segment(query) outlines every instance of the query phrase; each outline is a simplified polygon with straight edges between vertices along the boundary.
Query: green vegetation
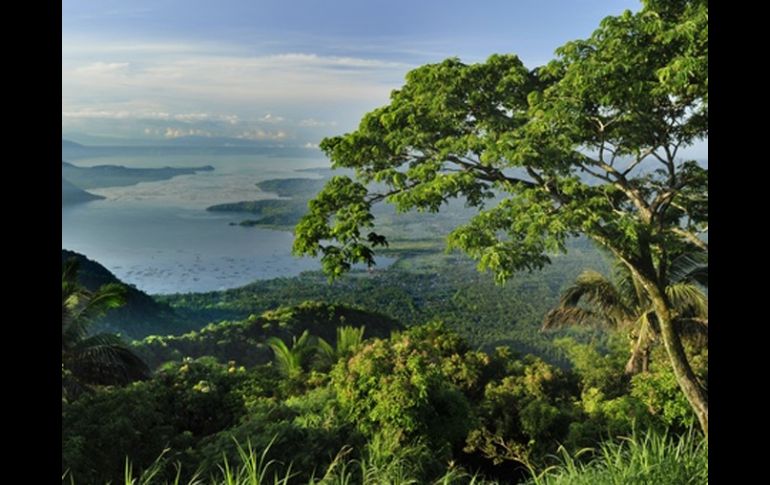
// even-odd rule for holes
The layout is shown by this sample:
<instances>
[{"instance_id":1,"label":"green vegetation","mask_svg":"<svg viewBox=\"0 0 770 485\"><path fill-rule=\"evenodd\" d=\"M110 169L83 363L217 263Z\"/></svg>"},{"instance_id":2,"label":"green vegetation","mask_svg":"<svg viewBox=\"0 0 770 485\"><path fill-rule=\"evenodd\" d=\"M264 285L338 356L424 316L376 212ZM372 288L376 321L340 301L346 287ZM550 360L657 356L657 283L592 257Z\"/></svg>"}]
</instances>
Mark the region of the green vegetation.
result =
<instances>
[{"instance_id":1,"label":"green vegetation","mask_svg":"<svg viewBox=\"0 0 770 485\"><path fill-rule=\"evenodd\" d=\"M356 132L321 142L334 164L353 172L328 179L269 181L262 187L293 199L234 204L228 210L248 209L270 221L290 224L303 192L322 186L296 227L295 252L321 256L324 271L259 282L229 291L136 298L149 317L110 323L143 338L127 347L115 338L88 334L99 314L125 299L113 276L93 266L78 284L73 266L62 267L62 476L65 483L359 484L584 483L708 483L708 307L707 168L676 157L677 150L708 134L707 4L701 0L645 1L641 12L607 18L589 39L566 44L548 66L529 71L515 56L497 55L473 66L452 59L410 71L405 87L392 93L390 104L365 116ZM396 260L385 270L359 270L354 263L374 263L374 249ZM373 203L385 199L396 209L375 209ZM428 212L401 218L395 213L412 209ZM450 251L439 251L447 234Z\"/></svg>"},{"instance_id":2,"label":"green vegetation","mask_svg":"<svg viewBox=\"0 0 770 485\"><path fill-rule=\"evenodd\" d=\"M617 330L627 330L633 342L631 353L626 368L627 374L635 374L647 370L651 345L661 337L654 310L641 282L624 265L617 263L614 268L616 283L611 282L598 272L591 270L584 271L563 294L559 306L545 316L544 329L573 325L607 326ZM684 337L694 337L707 341L708 319L708 299L700 283L707 287L707 265L689 255L684 255L673 262L669 270L671 285L665 288L665 293L674 309L674 323L678 332ZM586 305L581 307L581 301ZM696 255L703 256L703 252Z\"/></svg>"},{"instance_id":3,"label":"green vegetation","mask_svg":"<svg viewBox=\"0 0 770 485\"><path fill-rule=\"evenodd\" d=\"M266 363L273 357L266 343L271 337L288 341L306 332L326 342L334 339L342 327L348 326L367 327L367 335L373 337L387 337L391 331L401 328L399 323L389 317L372 311L366 311L347 306L307 301L291 307L283 307L265 312L259 317L252 313L242 321L222 321L210 324L200 330L177 336L150 336L133 344L136 351L147 363L154 367L169 361L179 361L186 357L196 358L210 355L222 363L233 361L249 367ZM344 355L350 347L351 343L345 343Z\"/></svg>"},{"instance_id":4,"label":"green vegetation","mask_svg":"<svg viewBox=\"0 0 770 485\"><path fill-rule=\"evenodd\" d=\"M309 211L296 226L295 254L320 256L324 271L332 278L339 277L355 263L373 264L375 248L387 245L387 237L375 231L372 205L384 199L402 212L413 210L438 212L449 199L459 199L479 211L466 223L460 224L448 235L448 247L462 250L479 262L479 269L492 271L500 283L520 271L540 268L551 262L551 252L564 251L567 238L583 233L623 263L645 290L680 387L695 411L704 433L708 435L708 396L694 374L675 322L677 311L665 290L671 285L668 269L677 258L696 250L707 251L708 245L699 236L708 229L708 170L694 161L677 157L678 150L708 136L708 7L706 1L647 1L638 13L605 18L590 38L567 43L557 50L557 58L541 68L528 70L516 55L493 55L484 63L465 65L456 58L410 70L401 89L392 91L389 104L366 114L355 132L322 140L320 146L335 166L355 170L355 176L334 176L309 204Z\"/></svg>"},{"instance_id":5,"label":"green vegetation","mask_svg":"<svg viewBox=\"0 0 770 485\"><path fill-rule=\"evenodd\" d=\"M105 313L92 322L93 330L110 333L119 333L132 338L140 338L150 334L163 333L179 333L196 328L177 316L171 307L164 303L160 303L145 293L129 285L123 283L102 265L89 259L84 255L68 250L62 249L62 266L71 259L78 262L77 283L89 291L95 291L100 287L106 285L122 285L124 293L124 299L123 304L117 307L106 309Z\"/></svg>"},{"instance_id":6,"label":"green vegetation","mask_svg":"<svg viewBox=\"0 0 770 485\"><path fill-rule=\"evenodd\" d=\"M510 346L520 353L533 353L562 366L567 365L563 353L552 346L553 335L540 333L543 315L557 304L561 292L588 266L608 270L607 260L583 239L569 242L570 254L555 256L555 264L533 273L519 275L503 286L496 285L492 276L478 273L468 259L458 254L445 254L427 249L436 245L436 241L406 241L393 246L399 259L389 268L372 272L355 272L329 284L325 276L319 273L304 273L298 277L259 281L241 288L219 292L163 296L159 300L170 305L182 321L197 322L199 328L210 322L241 321L285 305L297 305L308 300L367 309L390 317L408 327L439 319L469 340L473 346L492 350L497 346ZM599 331L576 329L568 329L555 333L559 336L570 334L582 340L597 339L600 345L604 338ZM367 336L374 336L376 329L367 325ZM335 338L331 335L319 335L327 340Z\"/></svg>"},{"instance_id":7,"label":"green vegetation","mask_svg":"<svg viewBox=\"0 0 770 485\"><path fill-rule=\"evenodd\" d=\"M122 305L125 300L125 291L123 286L113 283L102 286L91 292L77 282L78 262L73 259L63 264L62 272L62 402L76 398L96 385L125 384L133 381L148 378L149 369L118 336L106 333L89 335L89 326L109 309Z\"/></svg>"},{"instance_id":8,"label":"green vegetation","mask_svg":"<svg viewBox=\"0 0 770 485\"><path fill-rule=\"evenodd\" d=\"M708 455L706 445L691 434L676 438L655 434L649 434L640 438L635 436L619 442L604 442L600 446L599 454L588 464L583 464L562 450L562 458L559 464L540 474L527 483L532 485L583 484L605 485L627 483L655 485L661 483L679 485L708 482ZM345 460L349 449L344 449L336 457L325 474L318 479L312 478L305 483L309 485L392 484L413 484L420 483L402 455L383 461L378 455L361 460ZM164 484L213 485L244 485L263 484L282 485L299 482L289 480L292 476L291 467L270 457L270 446L260 452L248 446L239 448L239 458L236 464L224 459L218 475L208 480L193 478L187 483L176 477ZM439 485L495 485L506 482L488 481L451 466L431 484ZM130 463L126 464L125 483L150 484L159 482L155 480L160 470L160 459L136 478ZM594 450L584 449L579 454L586 455Z\"/></svg>"},{"instance_id":9,"label":"green vegetation","mask_svg":"<svg viewBox=\"0 0 770 485\"><path fill-rule=\"evenodd\" d=\"M357 475L355 465L335 469L339 454L374 473L397 474L420 483L431 483L447 473L447 462L460 471L497 481L526 480L531 470L544 470L562 442L572 453L609 437L627 434L638 428L683 433L697 421L680 392L664 355L654 353L650 370L628 381L623 371L628 349L619 344L608 354L599 354L593 346L563 340L575 367L564 371L535 357L519 357L503 347L491 353L471 350L466 341L439 322L393 333L389 339L366 339L336 357L331 366L317 340L306 334L291 344L281 343L289 353L300 356L296 366L286 365L280 351L273 362L246 368L233 362L222 364L209 357L166 364L149 380L93 393L63 404L63 467L79 484L121 479L128 456L137 471L148 469L166 449L158 478L171 479L178 473L174 463L181 464L185 481L197 471L202 478L217 474L224 456L234 464L244 451L236 443L250 443L256 451L269 447L299 483L326 474L331 468Z\"/></svg>"},{"instance_id":10,"label":"green vegetation","mask_svg":"<svg viewBox=\"0 0 770 485\"><path fill-rule=\"evenodd\" d=\"M563 449L560 463L528 484L535 485L582 485L631 483L640 485L708 483L708 455L707 444L691 433L677 437L671 437L664 434L648 434L641 437L635 435L621 440L602 443L592 459L586 463L580 462ZM578 453L592 453L592 449L585 449Z\"/></svg>"}]
</instances>

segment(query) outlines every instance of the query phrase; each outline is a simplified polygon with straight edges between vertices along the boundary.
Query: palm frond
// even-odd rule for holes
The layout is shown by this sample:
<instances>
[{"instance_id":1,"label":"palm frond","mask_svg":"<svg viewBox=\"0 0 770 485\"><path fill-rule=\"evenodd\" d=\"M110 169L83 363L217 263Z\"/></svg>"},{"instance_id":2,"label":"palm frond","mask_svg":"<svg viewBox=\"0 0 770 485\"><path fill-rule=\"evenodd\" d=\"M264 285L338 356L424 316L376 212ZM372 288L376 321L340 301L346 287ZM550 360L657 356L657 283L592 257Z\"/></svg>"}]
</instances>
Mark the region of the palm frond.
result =
<instances>
[{"instance_id":1,"label":"palm frond","mask_svg":"<svg viewBox=\"0 0 770 485\"><path fill-rule=\"evenodd\" d=\"M317 340L317 360L320 367L325 368L331 367L338 359L337 352L334 347L325 340L319 337Z\"/></svg>"},{"instance_id":2,"label":"palm frond","mask_svg":"<svg viewBox=\"0 0 770 485\"><path fill-rule=\"evenodd\" d=\"M639 335L646 333L653 342L660 333L656 315L653 310L649 310L642 313L634 323L634 327Z\"/></svg>"},{"instance_id":3,"label":"palm frond","mask_svg":"<svg viewBox=\"0 0 770 485\"><path fill-rule=\"evenodd\" d=\"M86 293L86 299L85 303L76 315L76 318L86 321L92 321L104 315L108 310L120 307L126 302L126 295L127 291L124 286L116 283L111 283L102 286L95 292Z\"/></svg>"},{"instance_id":4,"label":"palm frond","mask_svg":"<svg viewBox=\"0 0 770 485\"><path fill-rule=\"evenodd\" d=\"M64 285L65 281L68 284L77 284L77 273L79 270L79 261L75 258L71 258L64 262L62 269L62 281Z\"/></svg>"},{"instance_id":5,"label":"palm frond","mask_svg":"<svg viewBox=\"0 0 770 485\"><path fill-rule=\"evenodd\" d=\"M100 334L83 340L77 344L66 357L65 365L78 379L87 383L100 385L115 384L124 384L138 380L147 379L151 373L147 365L129 348L116 336L108 334Z\"/></svg>"},{"instance_id":6,"label":"palm frond","mask_svg":"<svg viewBox=\"0 0 770 485\"><path fill-rule=\"evenodd\" d=\"M613 266L613 280L621 299L628 309L629 313L634 314L649 306L650 302L646 292L639 281L625 264L617 260Z\"/></svg>"},{"instance_id":7,"label":"palm frond","mask_svg":"<svg viewBox=\"0 0 770 485\"><path fill-rule=\"evenodd\" d=\"M689 283L676 283L666 287L666 294L677 313L684 317L695 317L708 318L708 298L700 288L693 284Z\"/></svg>"},{"instance_id":8,"label":"palm frond","mask_svg":"<svg viewBox=\"0 0 770 485\"><path fill-rule=\"evenodd\" d=\"M609 326L609 321L600 318L594 313L588 310L578 307L566 306L568 307L558 307L549 311L544 318L541 330L545 331L563 328L570 326L581 326L594 327Z\"/></svg>"},{"instance_id":9,"label":"palm frond","mask_svg":"<svg viewBox=\"0 0 770 485\"><path fill-rule=\"evenodd\" d=\"M285 376L290 377L297 375L302 372L302 365L300 353L293 348L296 347L296 337L292 350L280 339L276 337L271 337L265 342L270 346L274 353L276 364L278 368Z\"/></svg>"},{"instance_id":10,"label":"palm frond","mask_svg":"<svg viewBox=\"0 0 770 485\"><path fill-rule=\"evenodd\" d=\"M595 312L610 320L621 320L630 319L632 312L612 282L595 270L585 270L578 276L573 284L565 290L560 299L560 307L575 307L582 302L590 305Z\"/></svg>"},{"instance_id":11,"label":"palm frond","mask_svg":"<svg viewBox=\"0 0 770 485\"><path fill-rule=\"evenodd\" d=\"M669 281L676 283L678 282L687 283L697 283L708 289L708 253L703 251L685 253L673 259L669 268Z\"/></svg>"},{"instance_id":12,"label":"palm frond","mask_svg":"<svg viewBox=\"0 0 770 485\"><path fill-rule=\"evenodd\" d=\"M63 394L81 392L83 387L88 384L104 385L113 384L122 384L148 378L151 370L121 339L114 335L103 334L87 337L89 326L109 309L118 307L125 302L126 288L119 284L107 284L92 292L77 283L78 262L72 258L62 266L62 342Z\"/></svg>"},{"instance_id":13,"label":"palm frond","mask_svg":"<svg viewBox=\"0 0 770 485\"><path fill-rule=\"evenodd\" d=\"M345 326L343 327L338 327L336 332L337 334L336 349L339 357L345 356L351 354L362 344L365 328L364 326L357 328L350 326Z\"/></svg>"}]
</instances>

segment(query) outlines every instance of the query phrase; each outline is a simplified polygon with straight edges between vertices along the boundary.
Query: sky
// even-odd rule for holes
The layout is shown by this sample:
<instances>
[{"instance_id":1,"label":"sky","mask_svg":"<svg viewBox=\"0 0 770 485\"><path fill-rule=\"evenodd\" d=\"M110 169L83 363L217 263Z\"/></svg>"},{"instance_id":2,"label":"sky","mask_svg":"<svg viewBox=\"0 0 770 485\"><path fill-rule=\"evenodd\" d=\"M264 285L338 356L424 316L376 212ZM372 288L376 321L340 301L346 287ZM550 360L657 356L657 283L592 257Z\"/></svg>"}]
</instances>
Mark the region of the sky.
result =
<instances>
[{"instance_id":1,"label":"sky","mask_svg":"<svg viewBox=\"0 0 770 485\"><path fill-rule=\"evenodd\" d=\"M641 8L638 0L384 0L62 0L62 133L65 138L96 144L158 143L189 136L239 139L257 143L314 147L322 137L352 131L364 113L387 103L390 91L402 85L406 72L418 66L456 56L466 63L483 61L493 53L516 53L530 69L550 61L556 48L568 41L589 36L603 17Z\"/></svg>"}]
</instances>

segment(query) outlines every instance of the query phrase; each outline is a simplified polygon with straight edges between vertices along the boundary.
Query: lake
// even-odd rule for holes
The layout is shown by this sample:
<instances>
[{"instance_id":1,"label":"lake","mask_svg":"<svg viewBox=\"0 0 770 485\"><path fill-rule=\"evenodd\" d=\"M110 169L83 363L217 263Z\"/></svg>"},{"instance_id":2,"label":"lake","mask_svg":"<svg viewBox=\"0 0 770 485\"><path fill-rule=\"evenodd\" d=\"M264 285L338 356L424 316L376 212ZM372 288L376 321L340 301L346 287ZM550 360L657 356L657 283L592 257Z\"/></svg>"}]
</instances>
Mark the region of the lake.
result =
<instances>
[{"instance_id":1,"label":"lake","mask_svg":"<svg viewBox=\"0 0 770 485\"><path fill-rule=\"evenodd\" d=\"M62 248L81 253L105 266L123 281L151 294L202 292L238 287L259 279L294 276L304 271L320 269L319 261L307 258L294 258L290 253L293 237L290 232L228 225L249 218L248 214L208 212L204 208L214 204L276 197L255 187L256 182L274 178L316 177L315 173L296 170L330 166L321 154L306 157L271 155L243 149L154 148L150 150L99 147L97 156L88 156L87 150L79 149L77 155L63 154L63 160L82 166L109 164L131 167L176 167L213 165L214 171L176 177L170 180L142 183L132 186L89 190L107 198L62 208ZM380 267L391 261L381 257Z\"/></svg>"}]
</instances>

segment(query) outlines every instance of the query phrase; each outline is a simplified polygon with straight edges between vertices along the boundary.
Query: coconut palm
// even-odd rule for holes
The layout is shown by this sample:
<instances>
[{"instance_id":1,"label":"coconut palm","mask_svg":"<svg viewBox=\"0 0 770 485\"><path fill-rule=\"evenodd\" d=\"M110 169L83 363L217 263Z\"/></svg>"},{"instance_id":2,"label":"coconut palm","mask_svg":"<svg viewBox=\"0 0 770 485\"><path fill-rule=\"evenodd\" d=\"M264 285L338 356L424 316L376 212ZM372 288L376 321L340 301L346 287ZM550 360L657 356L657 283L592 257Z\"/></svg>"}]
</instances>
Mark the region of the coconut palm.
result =
<instances>
[{"instance_id":1,"label":"coconut palm","mask_svg":"<svg viewBox=\"0 0 770 485\"><path fill-rule=\"evenodd\" d=\"M62 387L63 397L74 397L94 385L124 384L149 377L150 371L146 364L127 347L118 336L107 334L88 335L89 328L96 319L104 314L107 310L121 306L125 301L125 288L118 284L107 284L94 291L89 291L77 282L78 262L70 259L62 268Z\"/></svg>"},{"instance_id":2,"label":"coconut palm","mask_svg":"<svg viewBox=\"0 0 770 485\"><path fill-rule=\"evenodd\" d=\"M334 347L322 338L318 338L318 344L319 365L324 368L330 367L340 359L350 355L362 344L365 327L358 328L350 326L344 326L336 328L336 342Z\"/></svg>"},{"instance_id":3,"label":"coconut palm","mask_svg":"<svg viewBox=\"0 0 770 485\"><path fill-rule=\"evenodd\" d=\"M272 349L275 355L275 361L278 368L283 375L290 378L294 378L301 374L310 357L316 351L316 346L313 336L312 338L306 329L299 338L293 336L291 348L279 338L275 337L268 338L266 342Z\"/></svg>"},{"instance_id":4,"label":"coconut palm","mask_svg":"<svg viewBox=\"0 0 770 485\"><path fill-rule=\"evenodd\" d=\"M624 264L616 263L612 280L593 270L586 270L579 275L573 284L563 292L558 306L546 314L543 324L543 331L572 325L598 327L629 331L633 342L630 356L624 371L631 375L648 370L650 351L659 333L654 311L650 301L641 285ZM682 255L671 262L669 269L669 284L664 290L675 311L675 326L681 335L688 337L701 344L707 344L708 314L708 298L704 290L708 285L708 268L705 253Z\"/></svg>"}]
</instances>

